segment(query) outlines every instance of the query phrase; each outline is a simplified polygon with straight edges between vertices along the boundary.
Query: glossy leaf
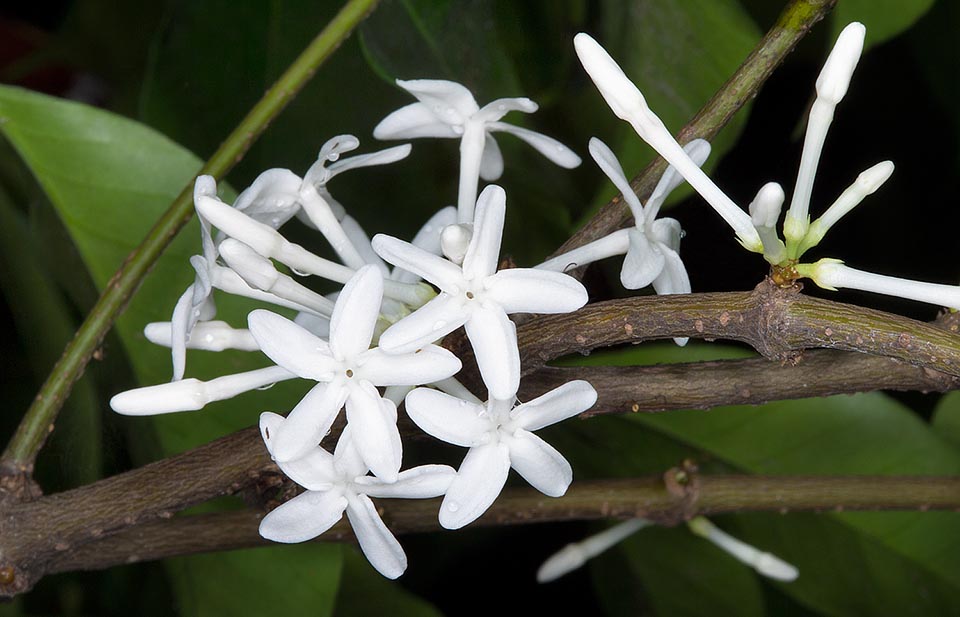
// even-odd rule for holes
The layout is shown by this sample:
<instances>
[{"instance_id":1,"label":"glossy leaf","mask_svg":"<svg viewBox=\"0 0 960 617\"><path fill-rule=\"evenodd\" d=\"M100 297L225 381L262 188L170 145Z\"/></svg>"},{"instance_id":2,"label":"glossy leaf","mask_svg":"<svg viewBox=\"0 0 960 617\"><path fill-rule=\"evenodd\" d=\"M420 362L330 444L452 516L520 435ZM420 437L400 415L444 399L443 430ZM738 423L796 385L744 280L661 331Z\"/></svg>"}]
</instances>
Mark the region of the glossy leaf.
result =
<instances>
[{"instance_id":1,"label":"glossy leaf","mask_svg":"<svg viewBox=\"0 0 960 617\"><path fill-rule=\"evenodd\" d=\"M952 392L943 396L936 406L932 420L932 425L934 430L945 439L960 448L960 392Z\"/></svg>"},{"instance_id":2,"label":"glossy leaf","mask_svg":"<svg viewBox=\"0 0 960 617\"><path fill-rule=\"evenodd\" d=\"M385 615L400 617L440 617L441 613L432 605L384 578L372 568L365 558L354 549L343 547L343 573L334 613L337 617L378 617Z\"/></svg>"},{"instance_id":3,"label":"glossy leaf","mask_svg":"<svg viewBox=\"0 0 960 617\"><path fill-rule=\"evenodd\" d=\"M190 183L201 163L195 156L161 135L137 123L97 109L12 88L0 87L0 129L23 157L62 218L96 284L101 288L185 184ZM186 259L199 251L199 230L194 221L178 238L154 268L116 326L141 384L168 382L171 373L169 350L148 344L141 331L146 322L168 320L177 296L195 276ZM134 434L156 430L162 455L178 452L254 424L263 409L287 412L304 384L281 384L267 392L257 392L209 406L201 412L122 420ZM262 578L262 587L239 586L234 589L235 602L243 603L244 591L253 603L264 588L281 589L297 569L337 567L338 553L323 553L314 545L279 553L275 563L262 556L257 559L236 558L231 562L238 580L243 569ZM189 353L188 375L210 377L268 365L268 361L258 353ZM189 561L171 564L181 594L191 588L198 599L215 593L218 584L201 575L204 568L191 574ZM242 326L251 304L223 295L218 296L218 317ZM315 585L303 587L303 594L314 594L316 605L333 591ZM287 596L276 596L273 606L279 608ZM134 454L141 460L152 456L142 451ZM289 601L304 602L303 595Z\"/></svg>"}]
</instances>

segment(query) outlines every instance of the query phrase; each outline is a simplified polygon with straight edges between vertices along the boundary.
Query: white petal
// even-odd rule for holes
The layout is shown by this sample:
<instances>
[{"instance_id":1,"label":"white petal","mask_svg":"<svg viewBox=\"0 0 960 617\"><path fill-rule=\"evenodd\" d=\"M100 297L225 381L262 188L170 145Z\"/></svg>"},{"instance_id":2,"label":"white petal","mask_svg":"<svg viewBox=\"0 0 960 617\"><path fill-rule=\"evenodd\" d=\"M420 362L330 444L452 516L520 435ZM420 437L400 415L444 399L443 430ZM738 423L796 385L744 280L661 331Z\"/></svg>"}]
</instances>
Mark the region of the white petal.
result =
<instances>
[{"instance_id":1,"label":"white petal","mask_svg":"<svg viewBox=\"0 0 960 617\"><path fill-rule=\"evenodd\" d=\"M329 344L288 319L274 313L262 309L253 311L248 315L248 325L251 333L264 353L277 364L301 377L318 381L330 381L333 377L333 372L339 368L339 363L332 357Z\"/></svg>"},{"instance_id":2,"label":"white petal","mask_svg":"<svg viewBox=\"0 0 960 617\"><path fill-rule=\"evenodd\" d=\"M650 227L650 239L674 251L678 251L683 234L682 228L679 222L672 218L665 217L654 221Z\"/></svg>"},{"instance_id":3,"label":"white petal","mask_svg":"<svg viewBox=\"0 0 960 617\"><path fill-rule=\"evenodd\" d=\"M377 348L363 355L362 361L357 366L363 378L378 386L410 386L431 383L450 377L458 372L462 367L461 361L449 351L436 345L428 345L413 352L388 354Z\"/></svg>"},{"instance_id":4,"label":"white petal","mask_svg":"<svg viewBox=\"0 0 960 617\"><path fill-rule=\"evenodd\" d=\"M592 263L611 256L625 254L629 247L629 229L620 229L604 237L573 249L567 252L552 258L536 266L534 268L559 272L566 272L574 268Z\"/></svg>"},{"instance_id":5,"label":"white petal","mask_svg":"<svg viewBox=\"0 0 960 617\"><path fill-rule=\"evenodd\" d=\"M589 297L584 286L571 276L558 272L528 268L515 268L500 271L486 280L487 295L503 308L506 313L567 313L578 309L585 305Z\"/></svg>"},{"instance_id":6,"label":"white petal","mask_svg":"<svg viewBox=\"0 0 960 617\"><path fill-rule=\"evenodd\" d=\"M503 172L504 167L504 163L501 151L494 137L490 134L486 134L484 147L481 158L480 169L480 177L486 181L493 181L499 179Z\"/></svg>"},{"instance_id":7,"label":"white petal","mask_svg":"<svg viewBox=\"0 0 960 617\"><path fill-rule=\"evenodd\" d=\"M594 137L589 140L588 150L595 162L620 192L630 208L638 227L642 226L645 217L643 207L631 186L617 158L610 148L598 138Z\"/></svg>"},{"instance_id":8,"label":"white petal","mask_svg":"<svg viewBox=\"0 0 960 617\"><path fill-rule=\"evenodd\" d=\"M569 169L575 168L581 164L581 158L569 148L557 140L537 132L501 122L493 122L486 125L489 131L503 131L514 135L534 148L552 162L564 168Z\"/></svg>"},{"instance_id":9,"label":"white petal","mask_svg":"<svg viewBox=\"0 0 960 617\"><path fill-rule=\"evenodd\" d=\"M421 79L417 80L397 80L397 84L412 94L431 111L439 119L449 124L462 124L468 118L477 112L479 108L471 92L461 84L445 80Z\"/></svg>"},{"instance_id":10,"label":"white petal","mask_svg":"<svg viewBox=\"0 0 960 617\"><path fill-rule=\"evenodd\" d=\"M338 297L330 322L330 348L338 359L351 358L369 348L376 324L383 295L383 276L375 266L367 265L358 270L354 276L344 287Z\"/></svg>"},{"instance_id":11,"label":"white petal","mask_svg":"<svg viewBox=\"0 0 960 617\"><path fill-rule=\"evenodd\" d=\"M333 456L322 448L318 447L303 457L284 463L279 464L282 472L299 485L310 490L327 490L337 481L337 475L333 463ZM283 416L270 412L262 412L259 424L262 439L272 456L275 445L275 439L280 426L285 420Z\"/></svg>"},{"instance_id":12,"label":"white petal","mask_svg":"<svg viewBox=\"0 0 960 617\"><path fill-rule=\"evenodd\" d=\"M374 137L381 140L404 139L410 139L427 137L444 138L457 138L461 135L454 130L454 125L441 121L424 103L414 103L394 111L378 123L373 132Z\"/></svg>"},{"instance_id":13,"label":"white petal","mask_svg":"<svg viewBox=\"0 0 960 617\"><path fill-rule=\"evenodd\" d=\"M294 319L294 323L304 328L321 339L329 337L330 325L329 317L321 316L305 312L299 312Z\"/></svg>"},{"instance_id":14,"label":"white petal","mask_svg":"<svg viewBox=\"0 0 960 617\"><path fill-rule=\"evenodd\" d=\"M486 417L486 409L484 405L465 401L429 388L417 388L406 396L406 413L423 431L444 442L465 447L472 447L481 444L483 436L492 429L491 420Z\"/></svg>"},{"instance_id":15,"label":"white petal","mask_svg":"<svg viewBox=\"0 0 960 617\"><path fill-rule=\"evenodd\" d=\"M377 266L385 277L389 276L390 272L387 266L375 252L372 247L371 241L358 222L352 217L346 214L340 222L346 236L366 263Z\"/></svg>"},{"instance_id":16,"label":"white petal","mask_svg":"<svg viewBox=\"0 0 960 617\"><path fill-rule=\"evenodd\" d=\"M347 389L338 384L325 384L321 383L313 387L293 409L282 424L276 429L273 456L280 464L302 457L316 448L331 426L343 405L347 395Z\"/></svg>"},{"instance_id":17,"label":"white petal","mask_svg":"<svg viewBox=\"0 0 960 617\"><path fill-rule=\"evenodd\" d=\"M402 575L407 566L407 558L401 546L380 518L372 501L364 495L352 496L346 509L348 518L358 542L364 554L373 567L384 576L390 579L395 579Z\"/></svg>"},{"instance_id":18,"label":"white petal","mask_svg":"<svg viewBox=\"0 0 960 617\"><path fill-rule=\"evenodd\" d=\"M344 158L327 166L327 170L329 174L327 180L338 174L348 170L366 167L390 164L401 160L405 158L410 154L412 147L409 143L397 146L371 153Z\"/></svg>"},{"instance_id":19,"label":"white petal","mask_svg":"<svg viewBox=\"0 0 960 617\"><path fill-rule=\"evenodd\" d=\"M487 386L490 396L499 399L508 399L515 396L519 386L520 374L520 364L515 325L499 306L491 305L475 309L465 325L466 333L471 343L484 384Z\"/></svg>"},{"instance_id":20,"label":"white petal","mask_svg":"<svg viewBox=\"0 0 960 617\"><path fill-rule=\"evenodd\" d=\"M645 233L637 229L629 229L630 246L624 260L621 271L621 283L628 289L640 289L650 284L662 271L664 264L664 257L657 244L650 242Z\"/></svg>"},{"instance_id":21,"label":"white petal","mask_svg":"<svg viewBox=\"0 0 960 617\"><path fill-rule=\"evenodd\" d=\"M517 406L510 412L511 425L530 431L535 431L539 429L559 422L583 412L593 406L597 399L596 390L588 382L581 380L575 380L562 385L532 400Z\"/></svg>"},{"instance_id":22,"label":"white petal","mask_svg":"<svg viewBox=\"0 0 960 617\"><path fill-rule=\"evenodd\" d=\"M442 230L447 226L456 223L457 213L456 208L452 206L448 206L435 213L421 228L414 237L411 243L415 246L435 255L440 255L441 251L440 238Z\"/></svg>"},{"instance_id":23,"label":"white petal","mask_svg":"<svg viewBox=\"0 0 960 617\"><path fill-rule=\"evenodd\" d=\"M423 465L401 472L396 482L391 484L386 484L372 477L357 478L356 484L363 488L363 492L371 497L416 499L437 497L444 494L457 473L454 469L446 465Z\"/></svg>"},{"instance_id":24,"label":"white petal","mask_svg":"<svg viewBox=\"0 0 960 617\"><path fill-rule=\"evenodd\" d=\"M337 489L324 492L308 491L293 498L267 514L261 522L259 528L260 536L276 542L291 543L303 542L315 538L329 529L341 519L344 511L347 507L347 500Z\"/></svg>"},{"instance_id":25,"label":"white petal","mask_svg":"<svg viewBox=\"0 0 960 617\"><path fill-rule=\"evenodd\" d=\"M302 179L288 169L270 169L261 173L248 188L239 195L233 206L236 210L243 212L255 220L277 229L290 219L299 209L297 196Z\"/></svg>"},{"instance_id":26,"label":"white petal","mask_svg":"<svg viewBox=\"0 0 960 617\"><path fill-rule=\"evenodd\" d=\"M664 267L660 274L653 282L653 286L656 292L661 295L673 294L690 293L691 289L690 281L683 263L681 259L677 253L667 247L661 245L661 249L664 259Z\"/></svg>"},{"instance_id":27,"label":"white petal","mask_svg":"<svg viewBox=\"0 0 960 617\"><path fill-rule=\"evenodd\" d=\"M340 437L337 442L333 457L333 465L341 477L352 478L365 476L370 469L364 462L357 448L352 435L354 429L348 422L341 433ZM392 421L396 421L395 417Z\"/></svg>"},{"instance_id":28,"label":"white petal","mask_svg":"<svg viewBox=\"0 0 960 617\"><path fill-rule=\"evenodd\" d=\"M481 193L477 200L473 234L466 255L463 260L462 275L469 280L475 280L492 275L497 270L505 215L505 191L497 185L489 185Z\"/></svg>"},{"instance_id":29,"label":"white petal","mask_svg":"<svg viewBox=\"0 0 960 617\"><path fill-rule=\"evenodd\" d=\"M194 309L193 302L194 285L190 285L177 301L171 319L171 352L173 368L173 381L177 381L183 378L185 372L186 346L190 333L191 327L195 321L190 317Z\"/></svg>"},{"instance_id":30,"label":"white petal","mask_svg":"<svg viewBox=\"0 0 960 617\"><path fill-rule=\"evenodd\" d=\"M554 448L534 434L520 429L507 442L510 453L510 465L532 486L550 497L559 497L564 494L572 481L572 469L566 459Z\"/></svg>"},{"instance_id":31,"label":"white petal","mask_svg":"<svg viewBox=\"0 0 960 617\"><path fill-rule=\"evenodd\" d=\"M390 422L388 416L382 408L383 400L374 386L364 379L352 385L346 403L346 412L348 421L352 427L352 438L364 462L375 475L386 482L395 482L401 464L402 448L398 429L395 422Z\"/></svg>"},{"instance_id":32,"label":"white petal","mask_svg":"<svg viewBox=\"0 0 960 617\"><path fill-rule=\"evenodd\" d=\"M505 98L497 99L483 106L473 117L487 123L492 123L498 121L508 113L512 111L519 111L523 113L532 113L538 110L538 105L530 99L525 97L519 97L517 98Z\"/></svg>"},{"instance_id":33,"label":"white petal","mask_svg":"<svg viewBox=\"0 0 960 617\"><path fill-rule=\"evenodd\" d=\"M459 267L443 258L396 238L382 234L377 234L372 241L372 245L375 251L387 262L410 272L432 283L443 290L458 290L463 283L463 273Z\"/></svg>"},{"instance_id":34,"label":"white petal","mask_svg":"<svg viewBox=\"0 0 960 617\"><path fill-rule=\"evenodd\" d=\"M391 326L380 336L379 347L389 353L404 353L420 349L452 332L465 323L467 315L460 301L451 297L449 294L442 292L435 298L414 312Z\"/></svg>"},{"instance_id":35,"label":"white petal","mask_svg":"<svg viewBox=\"0 0 960 617\"><path fill-rule=\"evenodd\" d=\"M468 452L448 490L440 508L439 522L446 529L458 529L476 520L489 508L499 495L506 481L510 466L509 449L504 442L471 448Z\"/></svg>"},{"instance_id":36,"label":"white petal","mask_svg":"<svg viewBox=\"0 0 960 617\"><path fill-rule=\"evenodd\" d=\"M226 349L233 349L247 351L258 351L259 347L247 329L235 329L223 321L207 321L196 324L187 343L187 349L198 349L210 351L222 351ZM171 322L151 322L144 327L144 336L151 342L160 346L171 347L172 340L172 327Z\"/></svg>"}]
</instances>

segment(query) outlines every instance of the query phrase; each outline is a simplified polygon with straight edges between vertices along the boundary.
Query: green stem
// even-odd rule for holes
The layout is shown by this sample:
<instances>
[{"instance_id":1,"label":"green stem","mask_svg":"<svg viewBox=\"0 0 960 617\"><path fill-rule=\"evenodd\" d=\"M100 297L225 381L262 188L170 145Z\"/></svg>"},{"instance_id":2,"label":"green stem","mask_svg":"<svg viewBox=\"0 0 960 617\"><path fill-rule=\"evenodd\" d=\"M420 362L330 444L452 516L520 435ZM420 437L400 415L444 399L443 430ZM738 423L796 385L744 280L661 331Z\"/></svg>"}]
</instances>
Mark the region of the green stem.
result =
<instances>
[{"instance_id":1,"label":"green stem","mask_svg":"<svg viewBox=\"0 0 960 617\"><path fill-rule=\"evenodd\" d=\"M28 410L0 459L0 473L30 473L37 455L50 431L58 413L93 354L149 270L193 213L192 185L188 185L179 195L113 277L89 315L66 348ZM374 8L378 0L350 0L290 66L227 138L199 172L221 178L238 162L268 125L293 98L312 76L320 64L331 55L353 30Z\"/></svg>"},{"instance_id":2,"label":"green stem","mask_svg":"<svg viewBox=\"0 0 960 617\"><path fill-rule=\"evenodd\" d=\"M751 101L772 73L808 31L832 9L837 0L792 0L784 10L778 19L737 70L717 92L681 130L676 136L679 143L684 144L696 138L711 140L745 104ZM555 252L556 256L598 239L620 228L630 217L630 212L622 198L618 194ZM666 162L660 157L652 162L631 181L631 188L644 202L666 169Z\"/></svg>"}]
</instances>

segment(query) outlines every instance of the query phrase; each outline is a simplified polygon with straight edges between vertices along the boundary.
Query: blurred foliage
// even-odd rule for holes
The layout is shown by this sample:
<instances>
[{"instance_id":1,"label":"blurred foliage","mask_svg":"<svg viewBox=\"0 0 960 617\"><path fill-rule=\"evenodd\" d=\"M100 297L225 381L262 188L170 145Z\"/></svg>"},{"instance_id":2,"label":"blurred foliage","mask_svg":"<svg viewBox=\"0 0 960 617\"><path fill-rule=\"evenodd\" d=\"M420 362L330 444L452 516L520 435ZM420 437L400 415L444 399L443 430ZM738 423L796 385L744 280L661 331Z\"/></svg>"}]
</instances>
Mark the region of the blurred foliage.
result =
<instances>
[{"instance_id":1,"label":"blurred foliage","mask_svg":"<svg viewBox=\"0 0 960 617\"><path fill-rule=\"evenodd\" d=\"M0 130L22 159L0 149L0 309L13 326L0 340L8 412L0 424L6 436L93 296L214 148L341 4L295 0L172 0L150 4L60 0L41 10L27 4L0 10L0 81L103 107L106 111L9 88L0 88ZM730 531L801 566L796 584L769 583L683 529L647 529L595 564L593 589L564 583L530 590L537 554L583 535L586 525L550 527L545 531L489 530L403 539L411 560L410 586L436 608L376 574L352 549L313 545L181 558L157 565L54 577L14 604L0 605L0 615L306 614L375 615L490 614L511 589L517 611L604 610L613 615L805 615L956 614L960 609L957 514L734 515L717 520ZM303 173L327 137L351 131L361 139L361 152L377 149L369 131L385 114L411 101L391 80L430 77L456 80L470 86L480 104L504 96L529 96L542 105L536 114L507 119L561 139L587 159L574 173L557 168L508 135L500 141L507 164L508 220L504 248L522 265L534 263L557 246L584 217L614 192L586 155L585 143L594 134L610 143L631 175L653 154L608 111L571 52L570 37L580 29L596 35L636 81L669 128L678 129L733 71L780 9L759 0L484 2L477 0L385 0L360 31L338 51L229 176L232 187L244 187L263 169L282 166ZM865 22L873 51L864 58L827 145L814 199L832 199L862 168L889 156L899 165L894 179L823 248L893 274L955 281L960 271L941 255L955 228L944 205L955 202L960 121L956 93L956 2L843 0L828 25L817 27L759 97L718 138L711 161L720 185L742 204L771 176L789 185L797 164L796 130L826 50L839 28L853 18ZM548 432L584 478L659 472L690 456L706 470L769 473L957 473L960 469L960 412L955 395L945 397L927 424L935 398L868 395L737 408L573 422ZM198 228L192 222L156 266L117 326L122 348L107 339L105 365L80 383L41 462L59 461L42 480L48 490L90 481L98 473L186 449L250 424L264 408L284 412L306 386L288 383L211 406L202 413L119 420L106 413L106 396L134 385L160 383L170 378L169 353L144 341L143 323L168 319L176 299L193 277L186 258L199 251ZM429 214L456 199L457 142L419 140L409 158L390 167L353 172L332 182L331 190L369 231L409 237ZM691 233L683 253L696 289L740 289L755 284L763 266L741 255L698 200L686 200L676 214ZM590 356L594 364L693 361L706 355L743 355L726 347L693 344L683 350L660 344ZM188 374L205 378L263 365L257 354L193 352L188 359ZM251 304L218 295L218 316L240 325ZM854 295L838 297L898 311L903 305ZM904 205L940 210L905 220ZM926 238L926 242L875 242L876 238ZM499 593L485 593L495 576Z\"/></svg>"}]
</instances>

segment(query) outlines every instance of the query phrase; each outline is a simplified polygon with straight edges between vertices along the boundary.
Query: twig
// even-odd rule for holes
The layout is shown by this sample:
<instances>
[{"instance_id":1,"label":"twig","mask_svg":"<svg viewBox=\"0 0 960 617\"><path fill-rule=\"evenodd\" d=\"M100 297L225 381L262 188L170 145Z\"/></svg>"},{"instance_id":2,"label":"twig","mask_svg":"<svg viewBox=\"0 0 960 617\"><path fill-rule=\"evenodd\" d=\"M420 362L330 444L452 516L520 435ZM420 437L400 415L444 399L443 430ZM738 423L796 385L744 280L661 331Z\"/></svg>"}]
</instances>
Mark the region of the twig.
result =
<instances>
[{"instance_id":1,"label":"twig","mask_svg":"<svg viewBox=\"0 0 960 617\"><path fill-rule=\"evenodd\" d=\"M107 285L98 301L65 350L38 393L0 459L0 475L30 475L37 455L52 427L58 413L93 354L147 273L178 232L192 216L192 182L180 194L155 224L141 244L126 259ZM226 139L199 172L221 178L239 161L267 126L293 98L313 75L318 67L374 8L378 0L350 0L290 66Z\"/></svg>"},{"instance_id":2,"label":"twig","mask_svg":"<svg viewBox=\"0 0 960 617\"><path fill-rule=\"evenodd\" d=\"M874 310L805 296L796 287L783 289L765 280L752 291L639 297L591 304L574 313L539 317L517 329L523 371L529 374L549 361L564 355L618 344L679 337L734 340L748 344L770 360L796 361L804 349L825 348L853 351L899 359L914 365L956 376L960 374L960 336L929 324Z\"/></svg>"},{"instance_id":3,"label":"twig","mask_svg":"<svg viewBox=\"0 0 960 617\"><path fill-rule=\"evenodd\" d=\"M896 510L960 510L960 478L909 476L700 476L688 469L673 469L664 475L625 480L577 481L563 498L551 499L529 488L508 489L474 526L487 527L555 521L646 518L670 525L700 515L747 511L807 511ZM256 531L263 512L249 510L237 512L185 516L166 521L152 522L57 556L47 565L47 573L101 569L122 564L190 554L270 545ZM440 500L382 501L378 503L390 528L397 534L441 531L436 519ZM344 520L318 539L326 541L352 540L352 533Z\"/></svg>"}]
</instances>

